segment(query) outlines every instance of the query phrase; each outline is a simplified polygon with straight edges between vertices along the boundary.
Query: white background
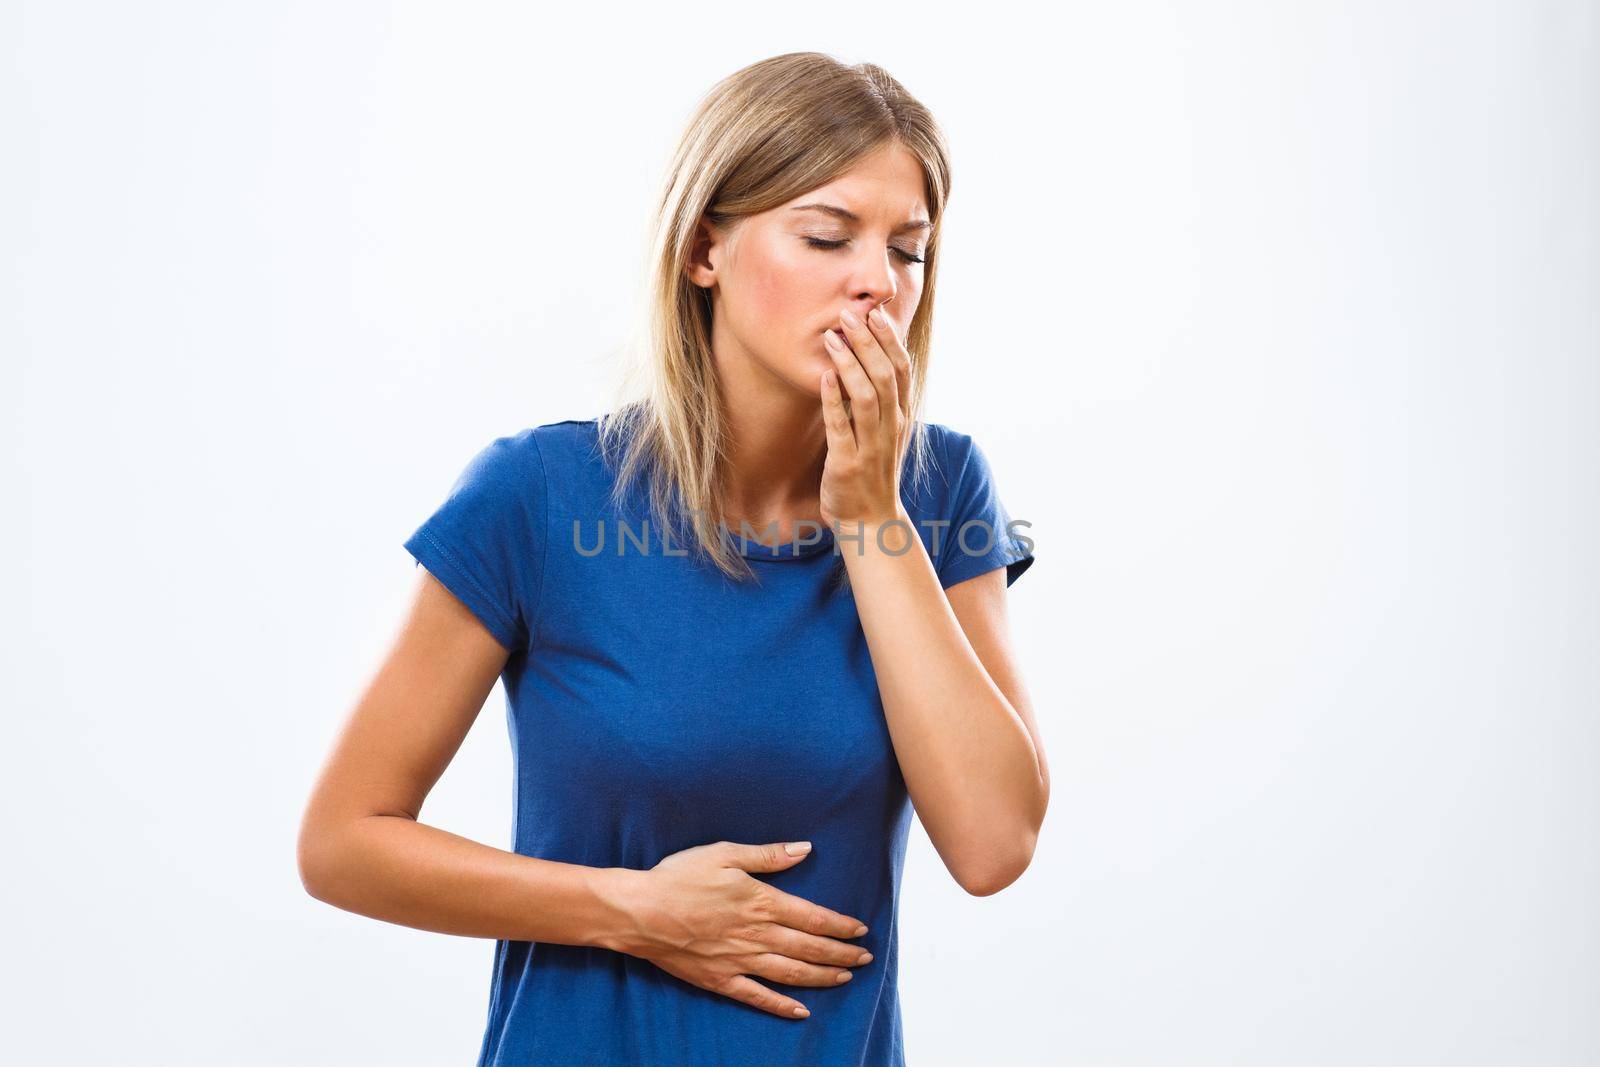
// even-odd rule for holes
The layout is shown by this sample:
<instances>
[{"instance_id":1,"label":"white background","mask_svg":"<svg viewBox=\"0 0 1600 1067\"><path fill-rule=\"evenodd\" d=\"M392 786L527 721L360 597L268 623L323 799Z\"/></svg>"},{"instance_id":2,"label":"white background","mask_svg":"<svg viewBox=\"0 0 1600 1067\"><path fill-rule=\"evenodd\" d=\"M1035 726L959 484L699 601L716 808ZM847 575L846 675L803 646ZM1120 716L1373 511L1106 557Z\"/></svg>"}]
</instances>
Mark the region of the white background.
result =
<instances>
[{"instance_id":1,"label":"white background","mask_svg":"<svg viewBox=\"0 0 1600 1067\"><path fill-rule=\"evenodd\" d=\"M883 64L936 112L955 151L929 416L979 438L1013 515L1033 521L1038 563L1011 591L1013 623L1054 775L1052 806L1033 868L996 897L966 897L915 828L902 895L903 1003L911 1064L1592 1064L1600 1060L1600 584L1594 546L1600 543L1600 13L1594 3L1079 4L1062 7L667 6L650 12L519 4L55 3L5 5L0 196L4 602L5 1061L32 1064L469 1064L482 1038L493 944L379 923L312 900L295 872L296 822L327 745L389 641L415 573L402 545L478 447L527 425L597 414L610 399L655 176L698 95L740 65L808 48ZM510 757L499 689L425 808L423 820L504 848L510 831Z\"/></svg>"}]
</instances>

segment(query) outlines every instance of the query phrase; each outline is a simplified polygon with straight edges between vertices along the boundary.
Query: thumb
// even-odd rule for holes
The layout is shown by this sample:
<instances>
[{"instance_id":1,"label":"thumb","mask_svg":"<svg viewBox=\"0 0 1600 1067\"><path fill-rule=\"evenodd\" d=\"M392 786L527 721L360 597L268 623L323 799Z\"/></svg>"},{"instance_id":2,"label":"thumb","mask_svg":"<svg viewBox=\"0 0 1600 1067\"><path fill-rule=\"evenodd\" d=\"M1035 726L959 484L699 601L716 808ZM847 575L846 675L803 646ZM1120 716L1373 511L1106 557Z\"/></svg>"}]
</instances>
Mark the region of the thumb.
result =
<instances>
[{"instance_id":1,"label":"thumb","mask_svg":"<svg viewBox=\"0 0 1600 1067\"><path fill-rule=\"evenodd\" d=\"M755 845L724 842L724 864L728 866L755 872L769 872L783 870L797 863L811 851L811 841L775 843Z\"/></svg>"}]
</instances>

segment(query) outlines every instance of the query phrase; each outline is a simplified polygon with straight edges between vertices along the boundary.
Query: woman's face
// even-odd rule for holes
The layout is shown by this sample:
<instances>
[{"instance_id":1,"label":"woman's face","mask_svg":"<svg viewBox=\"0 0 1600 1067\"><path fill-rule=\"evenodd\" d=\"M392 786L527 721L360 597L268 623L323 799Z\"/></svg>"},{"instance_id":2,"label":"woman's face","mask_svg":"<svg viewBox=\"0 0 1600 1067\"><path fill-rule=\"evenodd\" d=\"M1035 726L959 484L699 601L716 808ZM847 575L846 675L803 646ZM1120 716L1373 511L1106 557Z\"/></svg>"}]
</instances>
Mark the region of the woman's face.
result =
<instances>
[{"instance_id":1,"label":"woman's face","mask_svg":"<svg viewBox=\"0 0 1600 1067\"><path fill-rule=\"evenodd\" d=\"M719 233L702 221L702 240L687 271L692 281L713 291L713 346L719 362L746 358L802 393L818 398L821 372L835 366L822 340L826 329L840 329L839 313L848 308L863 322L870 309L881 305L902 340L920 301L929 225L922 170L913 155L896 143L867 157L837 179L766 212L738 220L731 233Z\"/></svg>"}]
</instances>

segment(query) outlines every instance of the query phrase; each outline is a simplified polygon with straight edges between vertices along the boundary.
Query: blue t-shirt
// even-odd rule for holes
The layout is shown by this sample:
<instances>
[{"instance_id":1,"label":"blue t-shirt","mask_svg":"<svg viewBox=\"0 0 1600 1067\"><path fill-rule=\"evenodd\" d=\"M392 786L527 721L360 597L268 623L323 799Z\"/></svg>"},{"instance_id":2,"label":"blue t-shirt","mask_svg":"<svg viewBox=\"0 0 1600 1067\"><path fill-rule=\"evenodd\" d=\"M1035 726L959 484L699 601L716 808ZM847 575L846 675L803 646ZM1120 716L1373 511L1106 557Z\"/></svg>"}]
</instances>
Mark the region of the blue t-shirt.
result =
<instances>
[{"instance_id":1,"label":"blue t-shirt","mask_svg":"<svg viewBox=\"0 0 1600 1067\"><path fill-rule=\"evenodd\" d=\"M403 545L511 651L502 675L514 761L513 852L570 863L646 870L671 853L721 840L750 844L810 840L813 852L785 871L751 873L780 889L864 921L870 932L849 941L875 956L840 987L792 986L752 976L810 1007L807 1019L783 1018L680 979L646 960L605 948L497 940L480 1067L612 1065L901 1066L905 1050L897 990L897 909L911 807L888 731L869 650L849 588L832 580L848 541L835 550L833 531L802 531L778 546L731 539L756 571L760 584L734 582L673 534L664 542L637 482L620 516L609 503L614 474L599 455L597 419L542 424L493 441L470 461L442 504ZM926 422L934 463L916 487L907 461L901 496L945 587L1004 565L1013 583L1033 562L1032 545L1002 506L985 455L968 435Z\"/></svg>"}]
</instances>

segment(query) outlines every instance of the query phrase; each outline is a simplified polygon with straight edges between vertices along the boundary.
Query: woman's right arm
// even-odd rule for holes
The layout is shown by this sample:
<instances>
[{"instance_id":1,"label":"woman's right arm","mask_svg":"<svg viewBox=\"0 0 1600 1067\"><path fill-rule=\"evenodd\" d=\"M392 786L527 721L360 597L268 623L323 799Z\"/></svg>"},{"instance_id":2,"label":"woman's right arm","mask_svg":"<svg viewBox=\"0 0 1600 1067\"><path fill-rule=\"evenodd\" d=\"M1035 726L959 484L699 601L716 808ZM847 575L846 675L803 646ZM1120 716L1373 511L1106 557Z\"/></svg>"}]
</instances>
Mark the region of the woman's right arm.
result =
<instances>
[{"instance_id":1,"label":"woman's right arm","mask_svg":"<svg viewBox=\"0 0 1600 1067\"><path fill-rule=\"evenodd\" d=\"M510 655L470 610L423 567L419 584L398 636L346 722L316 782L302 819L297 848L300 877L310 896L345 910L415 928L466 936L599 947L638 956L681 978L777 1015L804 1017L803 1005L749 978L750 974L809 987L833 985L871 958L843 940L866 933L858 920L779 890L749 874L787 869L805 858L787 853L781 843L700 845L665 857L651 870L569 864L501 850L417 821L424 800L458 750Z\"/></svg>"},{"instance_id":2,"label":"woman's right arm","mask_svg":"<svg viewBox=\"0 0 1600 1067\"><path fill-rule=\"evenodd\" d=\"M479 843L417 821L424 799L454 756L486 700L509 655L468 609L422 567L409 612L385 659L348 718L320 774L302 818L297 847L299 874L309 895L345 910L411 927L466 936L598 946L630 926L612 882L616 871L524 856Z\"/></svg>"}]
</instances>

